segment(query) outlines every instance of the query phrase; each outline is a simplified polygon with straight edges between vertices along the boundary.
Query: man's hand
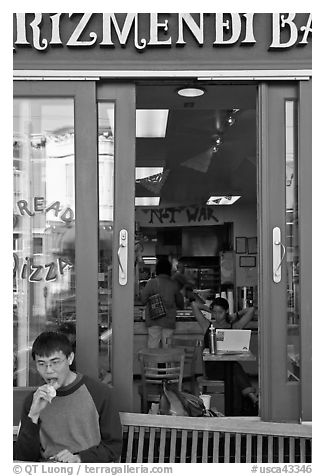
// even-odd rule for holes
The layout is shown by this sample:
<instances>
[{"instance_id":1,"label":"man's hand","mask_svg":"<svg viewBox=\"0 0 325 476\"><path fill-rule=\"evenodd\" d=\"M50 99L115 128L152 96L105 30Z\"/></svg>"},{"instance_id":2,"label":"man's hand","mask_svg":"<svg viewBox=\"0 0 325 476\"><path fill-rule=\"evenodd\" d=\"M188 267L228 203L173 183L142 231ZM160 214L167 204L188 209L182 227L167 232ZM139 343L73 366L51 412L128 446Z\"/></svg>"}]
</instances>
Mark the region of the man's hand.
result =
<instances>
[{"instance_id":1,"label":"man's hand","mask_svg":"<svg viewBox=\"0 0 325 476\"><path fill-rule=\"evenodd\" d=\"M81 463L81 459L80 459L79 455L72 454L71 452L66 449L60 452L55 456L50 458L50 459L58 462L69 463Z\"/></svg>"},{"instance_id":2,"label":"man's hand","mask_svg":"<svg viewBox=\"0 0 325 476\"><path fill-rule=\"evenodd\" d=\"M38 421L40 413L47 405L51 400L51 399L48 392L48 385L43 385L36 390L33 396L33 401L28 415L32 420L35 424Z\"/></svg>"}]
</instances>

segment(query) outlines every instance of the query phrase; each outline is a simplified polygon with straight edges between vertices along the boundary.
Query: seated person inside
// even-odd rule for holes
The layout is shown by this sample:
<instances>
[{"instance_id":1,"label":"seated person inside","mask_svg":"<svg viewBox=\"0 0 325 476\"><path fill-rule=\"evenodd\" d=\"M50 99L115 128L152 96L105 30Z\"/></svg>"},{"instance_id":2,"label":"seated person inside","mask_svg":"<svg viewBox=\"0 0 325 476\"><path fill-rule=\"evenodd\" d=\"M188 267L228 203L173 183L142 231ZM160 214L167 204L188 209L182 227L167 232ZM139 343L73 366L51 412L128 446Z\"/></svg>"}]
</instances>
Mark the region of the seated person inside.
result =
<instances>
[{"instance_id":1,"label":"seated person inside","mask_svg":"<svg viewBox=\"0 0 325 476\"><path fill-rule=\"evenodd\" d=\"M66 463L89 462L95 463L114 462L118 461L121 453L122 445L122 431L119 414L113 402L112 390L106 385L87 376L71 370L71 366L74 359L71 342L64 333L54 332L44 332L37 337L32 348L32 356L36 363L36 367L45 384L27 396L23 408L18 436L14 446L14 459L24 461L54 461Z\"/></svg>"},{"instance_id":2,"label":"seated person inside","mask_svg":"<svg viewBox=\"0 0 325 476\"><path fill-rule=\"evenodd\" d=\"M215 298L209 306L210 307L192 300L191 304L194 314L204 334L204 348L209 347L209 327L212 322L217 329L242 329L252 320L254 313L254 308L248 308L233 314L229 314L229 305L227 300L223 298ZM239 415L257 415L258 411L258 398L256 394L256 390L252 385L247 374L238 362L233 362L233 376L234 380L233 385L235 392L233 396L233 402L235 413ZM225 367L223 362L204 362L206 378L214 380L224 380ZM203 315L202 310L211 313L211 322Z\"/></svg>"}]
</instances>

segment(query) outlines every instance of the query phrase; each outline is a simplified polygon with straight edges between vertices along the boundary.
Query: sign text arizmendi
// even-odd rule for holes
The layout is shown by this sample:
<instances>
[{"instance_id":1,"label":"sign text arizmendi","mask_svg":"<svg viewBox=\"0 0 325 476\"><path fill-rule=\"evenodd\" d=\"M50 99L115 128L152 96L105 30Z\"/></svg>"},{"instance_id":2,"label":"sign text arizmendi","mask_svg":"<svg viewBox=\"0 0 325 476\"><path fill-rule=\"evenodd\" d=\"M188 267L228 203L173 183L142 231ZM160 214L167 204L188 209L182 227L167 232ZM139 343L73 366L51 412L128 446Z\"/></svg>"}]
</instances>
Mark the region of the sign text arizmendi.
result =
<instances>
[{"instance_id":1,"label":"sign text arizmendi","mask_svg":"<svg viewBox=\"0 0 325 476\"><path fill-rule=\"evenodd\" d=\"M212 22L214 31L214 39L211 45L215 47L238 45L254 45L257 41L255 37L254 20L258 13L200 13L196 14L182 13L171 14L153 13L128 13L123 15L112 13L57 13L53 14L31 13L16 13L16 28L14 40L14 51L17 52L17 47L28 46L40 51L45 51L52 47L58 46L79 47L92 47L96 45L105 48L129 45L128 40L133 37L132 41L136 49L140 51L148 47L160 47L185 46L187 41L186 35L192 36L200 47L206 45L205 30L208 22ZM301 46L308 44L312 31L312 23L311 14L304 14L305 18L302 25L297 22L297 13L273 13L264 15L269 15L272 23L272 37L268 49L284 49L297 45ZM101 16L98 31L93 31L92 22L95 16ZM170 27L169 15L177 15L177 29ZM43 25L45 21L50 23L45 36ZM140 21L141 16L148 18L146 22Z\"/></svg>"}]
</instances>

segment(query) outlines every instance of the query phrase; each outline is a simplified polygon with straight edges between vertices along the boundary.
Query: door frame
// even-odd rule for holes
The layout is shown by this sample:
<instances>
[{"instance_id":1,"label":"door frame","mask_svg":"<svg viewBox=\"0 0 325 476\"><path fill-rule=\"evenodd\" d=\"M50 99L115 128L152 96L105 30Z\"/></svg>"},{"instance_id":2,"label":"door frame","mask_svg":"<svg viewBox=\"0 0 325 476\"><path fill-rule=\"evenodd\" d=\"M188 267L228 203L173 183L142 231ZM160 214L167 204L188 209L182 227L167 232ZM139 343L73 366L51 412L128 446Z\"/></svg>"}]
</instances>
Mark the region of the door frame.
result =
<instances>
[{"instance_id":1,"label":"door frame","mask_svg":"<svg viewBox=\"0 0 325 476\"><path fill-rule=\"evenodd\" d=\"M286 365L286 353L281 356L282 347L278 349L279 353L274 352L277 342L277 338L281 337L274 321L276 311L271 294L272 286L275 286L272 279L272 227L278 225L284 233L284 223L272 223L271 188L271 173L272 161L276 156L271 157L270 152L271 140L269 126L271 119L269 115L273 104L269 99L269 89L275 82L263 82L259 84L258 97L258 196L259 238L259 304L263 312L259 327L260 340L260 383L261 395L260 416L263 421L279 421L279 417L274 400L278 397L276 387L280 383L272 380L272 370L271 366ZM301 421L311 421L311 407L312 403L311 388L312 373L311 358L312 334L311 314L312 302L312 218L311 209L312 205L311 130L311 81L298 81L294 83L286 82L281 84L284 88L295 87L295 98L298 104L297 143L298 168L297 172L298 188L298 199L300 258L300 344L301 372L298 393L290 403L299 408L296 413L296 420ZM288 390L295 393L293 389L294 385L289 383ZM284 181L285 171L282 177L280 172L277 179ZM283 164L286 157L283 150ZM285 212L285 203L283 209L283 217Z\"/></svg>"},{"instance_id":2,"label":"door frame","mask_svg":"<svg viewBox=\"0 0 325 476\"><path fill-rule=\"evenodd\" d=\"M98 346L97 323L97 303L98 229L97 217L98 213L97 158L97 117L95 97L96 86L95 81L82 82L78 81L39 81L19 82L15 81L13 89L14 97L40 98L44 97L49 98L65 97L74 99L75 164L75 216L76 238L75 250L76 272L76 313L78 317L76 328L77 341L75 350L78 354L77 367L78 371L93 376L97 376ZM31 391L33 387L14 389L14 420L19 416L23 397ZM88 352L87 356L81 351L86 348ZM86 248L88 253L83 253ZM87 288L87 293L83 292Z\"/></svg>"},{"instance_id":3,"label":"door frame","mask_svg":"<svg viewBox=\"0 0 325 476\"><path fill-rule=\"evenodd\" d=\"M115 231L124 228L128 230L130 243L134 243L134 179L135 169L130 158L135 157L135 85L120 84L116 85L111 84L101 85L98 89L95 81L14 81L14 97L45 98L67 97L74 99L75 163L75 229L76 315L76 335L77 371L94 378L98 378L99 349L98 328L98 155L97 131L98 129L97 100L103 100L115 103L115 138L114 187L114 212L119 204L114 223ZM133 246L128 247L128 284L122 288L118 283L118 266L117 262L118 242L118 233L114 232L113 251L113 314L117 317L112 319L113 339L113 386L119 387L119 410L130 411L133 405L132 382L133 334L133 290L134 285L133 266ZM24 398L34 387L14 388L14 423L17 424ZM128 317L129 328L132 332L125 332L125 321L117 318L119 314ZM134 108L134 117L130 112L130 108ZM125 292L129 293L129 298L125 299ZM123 372L121 372L121 362L123 362Z\"/></svg>"},{"instance_id":4,"label":"door frame","mask_svg":"<svg viewBox=\"0 0 325 476\"><path fill-rule=\"evenodd\" d=\"M298 137L298 155L299 171L298 184L299 188L300 260L302 272L300 277L301 289L300 300L301 324L301 421L312 421L312 212L311 214L312 206L312 80L306 82L302 81L299 82L299 100Z\"/></svg>"},{"instance_id":5,"label":"door frame","mask_svg":"<svg viewBox=\"0 0 325 476\"><path fill-rule=\"evenodd\" d=\"M134 205L135 187L135 158L136 126L135 83L97 83L96 101L115 103L114 114L114 122L115 126L114 137L114 216L113 221L114 227L112 257L113 268L112 287L112 383L118 390L117 395L119 411L133 411L133 356L134 312L134 231L135 209ZM119 265L118 261L119 231L125 229L128 233L127 285L119 285Z\"/></svg>"},{"instance_id":6,"label":"door frame","mask_svg":"<svg viewBox=\"0 0 325 476\"><path fill-rule=\"evenodd\" d=\"M75 162L76 210L76 264L77 276L76 303L79 322L77 333L78 370L96 378L98 370L98 343L97 326L98 322L97 281L98 251L98 182L97 143L97 119L96 100L114 101L116 105L116 130L130 131L130 135L123 137L116 135L115 150L115 163L123 156L120 173L116 168L114 202L114 209L120 204L114 220L115 231L125 227L129 232L129 243L134 243L134 190L130 188L130 195L124 193L123 182L125 178L134 185L135 164L130 168L130 160L135 161L135 115L129 113L135 109L135 84L129 75L127 84L120 83L97 83L98 77L85 81L75 80L69 75L69 81L65 81L61 72L59 81L44 79L45 72L38 78L31 78L24 72L19 81L14 81L14 93L15 97L36 96L75 97L75 153L78 158ZM304 77L283 77L283 81L301 79L294 83L299 85L299 126L298 139L300 202L300 241L301 263L305 267L301 279L301 420L311 421L311 246L312 242L311 223L311 169L310 165L311 143L311 73L308 69ZM113 294L113 310L122 309L124 317L123 322L113 318L113 350L113 372L114 384L123 390L121 410L133 411L132 381L133 335L133 246L128 247L128 295L132 287L132 299L126 299L120 285ZM264 166L268 156L266 148L268 143L267 124L267 112L265 106L267 97L266 82L258 83L257 116L258 120L258 216L267 221L268 212L265 200L268 190L267 170ZM271 322L265 315L260 321L259 336L260 358L261 420L272 421L270 388L268 383L269 371L269 346L268 333ZM260 302L265 307L269 298L267 283L270 279L270 260L265 261L265 247L270 237L262 244L265 231L260 219L259 230L259 288ZM118 233L114 233L113 256L113 282L117 284L117 265ZM148 72L143 72L142 79L149 77ZM197 77L197 72L191 72L191 77ZM126 373L121 372L121 361ZM232 80L243 78L233 76ZM115 77L116 82L123 79ZM128 332L124 331L128 323ZM86 347L88 353L82 353ZM251 77L246 79L260 79Z\"/></svg>"}]
</instances>

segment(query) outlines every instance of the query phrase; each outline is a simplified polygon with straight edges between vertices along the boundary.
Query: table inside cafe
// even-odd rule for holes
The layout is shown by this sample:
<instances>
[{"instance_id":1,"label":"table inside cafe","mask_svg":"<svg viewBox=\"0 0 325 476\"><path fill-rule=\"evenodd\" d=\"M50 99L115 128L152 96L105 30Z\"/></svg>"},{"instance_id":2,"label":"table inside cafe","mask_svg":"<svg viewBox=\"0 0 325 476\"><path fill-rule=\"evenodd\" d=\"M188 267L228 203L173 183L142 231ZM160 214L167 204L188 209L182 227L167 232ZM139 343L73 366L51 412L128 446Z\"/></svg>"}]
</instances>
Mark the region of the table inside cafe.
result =
<instances>
[{"instance_id":1,"label":"table inside cafe","mask_svg":"<svg viewBox=\"0 0 325 476\"><path fill-rule=\"evenodd\" d=\"M251 351L227 353L218 350L215 354L211 354L207 347L203 352L203 361L223 362L225 366L224 396L225 400L225 416L234 416L233 395L233 362L247 362L256 361L256 357Z\"/></svg>"}]
</instances>

